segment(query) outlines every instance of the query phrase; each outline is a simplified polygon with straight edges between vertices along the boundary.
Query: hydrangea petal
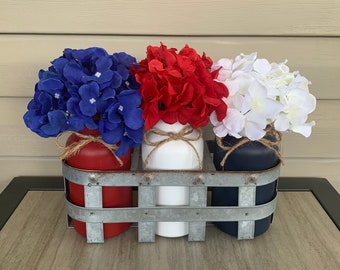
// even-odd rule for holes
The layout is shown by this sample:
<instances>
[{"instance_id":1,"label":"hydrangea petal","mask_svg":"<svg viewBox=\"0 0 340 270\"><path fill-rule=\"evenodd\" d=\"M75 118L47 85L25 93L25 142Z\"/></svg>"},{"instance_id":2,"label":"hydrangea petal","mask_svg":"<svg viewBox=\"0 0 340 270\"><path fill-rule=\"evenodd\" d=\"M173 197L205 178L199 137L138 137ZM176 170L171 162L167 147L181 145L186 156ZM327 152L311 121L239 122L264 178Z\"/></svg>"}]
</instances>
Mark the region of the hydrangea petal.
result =
<instances>
[{"instance_id":1,"label":"hydrangea petal","mask_svg":"<svg viewBox=\"0 0 340 270\"><path fill-rule=\"evenodd\" d=\"M244 129L245 135L246 137L253 141L258 140L264 137L266 133L261 126L254 122L247 122L245 126L245 131Z\"/></svg>"},{"instance_id":2,"label":"hydrangea petal","mask_svg":"<svg viewBox=\"0 0 340 270\"><path fill-rule=\"evenodd\" d=\"M48 120L46 115L40 115L35 112L37 111L31 110L25 113L23 117L24 122L28 128L29 128L34 132L38 134L43 137L48 137L45 133L41 132L40 127L44 124L46 124Z\"/></svg>"},{"instance_id":3,"label":"hydrangea petal","mask_svg":"<svg viewBox=\"0 0 340 270\"><path fill-rule=\"evenodd\" d=\"M244 129L246 117L242 114L236 109L229 109L227 115L227 117L222 121L225 127L231 135L236 137L240 137L238 134Z\"/></svg>"},{"instance_id":4,"label":"hydrangea petal","mask_svg":"<svg viewBox=\"0 0 340 270\"><path fill-rule=\"evenodd\" d=\"M136 63L136 58L124 52L120 52L118 53L114 53L113 56L117 58L120 64L126 65L124 66L128 68L134 63Z\"/></svg>"},{"instance_id":5,"label":"hydrangea petal","mask_svg":"<svg viewBox=\"0 0 340 270\"><path fill-rule=\"evenodd\" d=\"M258 59L254 62L253 66L254 70L259 73L264 74L269 73L271 69L271 66L267 59Z\"/></svg>"},{"instance_id":6,"label":"hydrangea petal","mask_svg":"<svg viewBox=\"0 0 340 270\"><path fill-rule=\"evenodd\" d=\"M217 134L215 135L221 138L226 137L224 136L228 135L229 131L228 133L228 129L226 129L222 123L219 125L214 126L213 131L214 129L214 133Z\"/></svg>"},{"instance_id":7,"label":"hydrangea petal","mask_svg":"<svg viewBox=\"0 0 340 270\"><path fill-rule=\"evenodd\" d=\"M98 71L105 70L109 69L111 67L112 63L112 59L109 57L100 57L95 61L95 65Z\"/></svg>"},{"instance_id":8,"label":"hydrangea petal","mask_svg":"<svg viewBox=\"0 0 340 270\"><path fill-rule=\"evenodd\" d=\"M65 66L69 61L66 59L62 57L60 57L58 58L53 61L52 60L52 64L56 72L57 73L62 74L63 72L63 70Z\"/></svg>"},{"instance_id":9,"label":"hydrangea petal","mask_svg":"<svg viewBox=\"0 0 340 270\"><path fill-rule=\"evenodd\" d=\"M120 144L116 151L115 150L115 154L119 157L121 157L128 151L129 147L129 141L127 138L125 141L124 136L123 138L120 142Z\"/></svg>"},{"instance_id":10,"label":"hydrangea petal","mask_svg":"<svg viewBox=\"0 0 340 270\"><path fill-rule=\"evenodd\" d=\"M109 130L100 130L102 135L103 140L107 143L111 144L115 144L119 142L121 139L124 133L124 129L123 125L117 125L115 129Z\"/></svg>"},{"instance_id":11,"label":"hydrangea petal","mask_svg":"<svg viewBox=\"0 0 340 270\"><path fill-rule=\"evenodd\" d=\"M116 88L118 88L122 83L122 77L119 73L115 71L115 72L112 73L112 78L111 87Z\"/></svg>"},{"instance_id":12,"label":"hydrangea petal","mask_svg":"<svg viewBox=\"0 0 340 270\"><path fill-rule=\"evenodd\" d=\"M49 123L41 127L41 131L43 131L48 137L52 136L54 137L61 132L67 129L68 126L67 119L65 112L58 110L54 111L52 111L48 113L48 119Z\"/></svg>"},{"instance_id":13,"label":"hydrangea petal","mask_svg":"<svg viewBox=\"0 0 340 270\"><path fill-rule=\"evenodd\" d=\"M82 81L82 77L83 75L81 67L74 61L72 61L65 65L63 72L63 74L68 81L74 84L78 84Z\"/></svg>"},{"instance_id":14,"label":"hydrangea petal","mask_svg":"<svg viewBox=\"0 0 340 270\"><path fill-rule=\"evenodd\" d=\"M122 92L117 96L118 101L125 107L134 108L135 108L139 107L141 103L141 93L135 90L126 90Z\"/></svg>"},{"instance_id":15,"label":"hydrangea petal","mask_svg":"<svg viewBox=\"0 0 340 270\"><path fill-rule=\"evenodd\" d=\"M79 106L81 113L85 115L86 116L92 117L93 116L97 113L96 104L94 104L87 100L82 100L79 102Z\"/></svg>"},{"instance_id":16,"label":"hydrangea petal","mask_svg":"<svg viewBox=\"0 0 340 270\"><path fill-rule=\"evenodd\" d=\"M281 132L287 131L289 128L289 122L285 114L280 114L276 119L274 123L274 125L275 129Z\"/></svg>"},{"instance_id":17,"label":"hydrangea petal","mask_svg":"<svg viewBox=\"0 0 340 270\"><path fill-rule=\"evenodd\" d=\"M215 111L211 113L210 118L210 122L211 122L213 126L215 126L219 124L221 124L221 122L217 120L217 116Z\"/></svg>"},{"instance_id":18,"label":"hydrangea petal","mask_svg":"<svg viewBox=\"0 0 340 270\"><path fill-rule=\"evenodd\" d=\"M314 125L315 127L315 121L312 121L312 122L297 126L294 126L290 129L293 131L297 133L301 134L306 137L309 137L311 134L311 129Z\"/></svg>"},{"instance_id":19,"label":"hydrangea petal","mask_svg":"<svg viewBox=\"0 0 340 270\"><path fill-rule=\"evenodd\" d=\"M88 99L88 100L92 98L97 98L99 95L99 88L98 84L94 82L90 82L90 83L82 85L78 90L80 95L83 99Z\"/></svg>"},{"instance_id":20,"label":"hydrangea petal","mask_svg":"<svg viewBox=\"0 0 340 270\"><path fill-rule=\"evenodd\" d=\"M81 118L77 116L71 116L69 119L69 121L70 129L74 131L79 131L84 129L85 128L85 124L82 118Z\"/></svg>"},{"instance_id":21,"label":"hydrangea petal","mask_svg":"<svg viewBox=\"0 0 340 270\"><path fill-rule=\"evenodd\" d=\"M119 64L117 67L117 71L122 78L122 80L126 80L130 77L129 76L130 73L128 68L126 68L126 66L122 64Z\"/></svg>"},{"instance_id":22,"label":"hydrangea petal","mask_svg":"<svg viewBox=\"0 0 340 270\"><path fill-rule=\"evenodd\" d=\"M64 85L63 82L58 79L54 78L47 78L49 79L44 79L39 81L37 87L38 85L38 89L41 90L49 92L53 94L54 94L54 91L58 90L63 89Z\"/></svg>"},{"instance_id":23,"label":"hydrangea petal","mask_svg":"<svg viewBox=\"0 0 340 270\"><path fill-rule=\"evenodd\" d=\"M130 110L124 114L124 118L126 126L130 128L135 130L140 128L143 127L144 121L142 117L142 115L143 111L139 108L132 110Z\"/></svg>"},{"instance_id":24,"label":"hydrangea petal","mask_svg":"<svg viewBox=\"0 0 340 270\"><path fill-rule=\"evenodd\" d=\"M122 118L120 114L118 114L117 110L119 106L119 104L115 104L115 105L109 107L107 111L108 111L107 118L108 116L108 121L111 123L118 123L122 122Z\"/></svg>"},{"instance_id":25,"label":"hydrangea petal","mask_svg":"<svg viewBox=\"0 0 340 270\"><path fill-rule=\"evenodd\" d=\"M37 98L34 100L39 104L38 106L41 114L46 114L53 109L52 96L44 92L37 92Z\"/></svg>"},{"instance_id":26,"label":"hydrangea petal","mask_svg":"<svg viewBox=\"0 0 340 270\"><path fill-rule=\"evenodd\" d=\"M139 129L134 129L126 128L127 136L132 140L134 144L141 144L143 140L143 127Z\"/></svg>"}]
</instances>

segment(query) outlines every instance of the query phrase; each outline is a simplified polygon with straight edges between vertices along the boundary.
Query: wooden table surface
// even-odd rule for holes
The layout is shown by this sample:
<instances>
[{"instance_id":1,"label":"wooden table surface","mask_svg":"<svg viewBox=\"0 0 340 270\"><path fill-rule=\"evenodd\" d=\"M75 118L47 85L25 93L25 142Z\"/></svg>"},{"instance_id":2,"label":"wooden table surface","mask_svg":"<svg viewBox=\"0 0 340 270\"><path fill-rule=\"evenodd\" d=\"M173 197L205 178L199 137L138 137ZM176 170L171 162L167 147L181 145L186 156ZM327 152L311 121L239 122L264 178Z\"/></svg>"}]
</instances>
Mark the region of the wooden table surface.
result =
<instances>
[{"instance_id":1,"label":"wooden table surface","mask_svg":"<svg viewBox=\"0 0 340 270\"><path fill-rule=\"evenodd\" d=\"M273 223L266 233L252 240L238 240L218 230L212 225L207 225L206 242L188 242L186 237L173 239L157 237L155 243L137 243L137 230L134 226L119 236L110 239L106 239L104 244L87 244L86 239L79 235L71 228L67 228L64 197L63 191L29 191L4 226L0 232L0 269L119 269L260 269L287 269L291 270L304 269L328 269L333 270L340 269L340 235L339 230L312 193L308 191L302 192L279 192L278 201Z\"/></svg>"}]
</instances>

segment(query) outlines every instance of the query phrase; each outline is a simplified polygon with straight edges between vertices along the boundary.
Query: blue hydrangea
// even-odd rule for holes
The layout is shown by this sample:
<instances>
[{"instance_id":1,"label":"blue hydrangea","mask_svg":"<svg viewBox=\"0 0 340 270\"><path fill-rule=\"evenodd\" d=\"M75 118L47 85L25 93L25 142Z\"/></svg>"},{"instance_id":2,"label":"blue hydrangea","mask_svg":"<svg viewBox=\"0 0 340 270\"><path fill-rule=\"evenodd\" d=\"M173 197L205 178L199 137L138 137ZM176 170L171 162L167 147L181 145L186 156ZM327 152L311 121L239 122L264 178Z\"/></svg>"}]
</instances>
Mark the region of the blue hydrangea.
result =
<instances>
[{"instance_id":1,"label":"blue hydrangea","mask_svg":"<svg viewBox=\"0 0 340 270\"><path fill-rule=\"evenodd\" d=\"M129 147L134 147L142 143L144 122L140 106L141 102L141 96L138 90L140 86L130 72L130 66L136 63L136 59L125 52L115 53L111 55L101 48L93 47L90 48L77 50L66 48L61 57L54 59L48 69L39 71L39 80L36 84L33 98L27 106L28 111L24 115L23 119L27 127L42 137L53 137L66 130L80 131L86 128L91 129L99 129L104 141L111 144L120 143L116 155L121 156L126 153Z\"/></svg>"}]
</instances>

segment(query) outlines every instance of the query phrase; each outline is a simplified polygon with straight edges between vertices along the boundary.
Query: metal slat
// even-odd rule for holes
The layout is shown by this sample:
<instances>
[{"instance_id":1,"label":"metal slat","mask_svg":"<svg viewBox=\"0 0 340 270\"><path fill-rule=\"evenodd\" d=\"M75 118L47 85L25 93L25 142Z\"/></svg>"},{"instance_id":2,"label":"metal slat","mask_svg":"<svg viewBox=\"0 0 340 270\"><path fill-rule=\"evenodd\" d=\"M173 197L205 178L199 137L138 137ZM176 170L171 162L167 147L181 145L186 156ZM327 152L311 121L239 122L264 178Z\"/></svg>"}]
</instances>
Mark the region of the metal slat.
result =
<instances>
[{"instance_id":1,"label":"metal slat","mask_svg":"<svg viewBox=\"0 0 340 270\"><path fill-rule=\"evenodd\" d=\"M238 203L239 207L251 207L255 206L256 194L256 186L251 186L247 187L239 187ZM244 239L252 239L254 238L255 226L255 218L254 220L240 221L238 221L238 238L239 240Z\"/></svg>"},{"instance_id":2,"label":"metal slat","mask_svg":"<svg viewBox=\"0 0 340 270\"><path fill-rule=\"evenodd\" d=\"M155 193L156 189L154 186L142 185L138 188L138 207L139 209L145 207L155 207ZM155 240L155 222L151 221L138 221L138 241L141 242L154 242ZM148 213L145 210L143 214L147 217ZM137 221L135 217L133 221Z\"/></svg>"},{"instance_id":3,"label":"metal slat","mask_svg":"<svg viewBox=\"0 0 340 270\"><path fill-rule=\"evenodd\" d=\"M205 186L191 186L190 189L189 193L190 207L206 207L207 205L207 187ZM189 222L189 231L188 240L191 241L205 241L206 221L197 221L195 222Z\"/></svg>"},{"instance_id":4,"label":"metal slat","mask_svg":"<svg viewBox=\"0 0 340 270\"><path fill-rule=\"evenodd\" d=\"M254 185L259 186L268 184L274 181L279 177L280 165L268 170L262 171L250 172L210 171L166 171L111 171L106 172L100 171L86 171L73 168L64 163L63 164L63 174L65 178L74 183L82 185L86 185L90 182L103 186L138 186L148 180L148 184L154 186L167 186L171 185L176 186L190 186L195 185L196 179L200 178L202 183L208 187L218 187L225 186L234 187Z\"/></svg>"},{"instance_id":5,"label":"metal slat","mask_svg":"<svg viewBox=\"0 0 340 270\"><path fill-rule=\"evenodd\" d=\"M245 221L262 219L270 215L274 212L276 204L276 197L273 200L265 204L258 205L251 207L228 206L214 207L192 207L188 206L166 207L167 206L161 207L157 206L153 207L141 207L119 208L89 208L77 206L66 200L66 208L69 215L74 218L80 221L94 223L100 221L104 223L121 222L150 222L163 221L167 222L178 221L190 222L195 221Z\"/></svg>"},{"instance_id":6,"label":"metal slat","mask_svg":"<svg viewBox=\"0 0 340 270\"><path fill-rule=\"evenodd\" d=\"M102 188L101 186L89 184L90 185L84 186L84 191L85 207L88 208L102 208ZM92 223L86 222L86 232L87 242L90 243L103 243L104 241L104 233L103 224L104 223L99 220L96 221L98 222Z\"/></svg>"}]
</instances>

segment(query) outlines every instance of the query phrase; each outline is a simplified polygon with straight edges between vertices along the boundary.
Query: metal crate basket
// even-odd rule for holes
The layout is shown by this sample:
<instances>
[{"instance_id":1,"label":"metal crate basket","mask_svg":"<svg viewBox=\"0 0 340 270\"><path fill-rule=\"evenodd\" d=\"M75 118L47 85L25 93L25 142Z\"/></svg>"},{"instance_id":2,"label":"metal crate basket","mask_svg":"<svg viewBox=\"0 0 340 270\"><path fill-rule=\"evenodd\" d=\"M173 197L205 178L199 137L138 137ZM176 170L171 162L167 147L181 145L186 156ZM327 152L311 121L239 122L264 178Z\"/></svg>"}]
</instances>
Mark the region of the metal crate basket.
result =
<instances>
[{"instance_id":1,"label":"metal crate basket","mask_svg":"<svg viewBox=\"0 0 340 270\"><path fill-rule=\"evenodd\" d=\"M273 215L276 205L276 198L265 204L255 205L256 187L268 184L277 180L279 176L280 164L270 170L251 172L236 172L216 171L206 143L203 164L203 170L195 171L158 171L141 169L140 149L135 149L132 159L131 171L118 171L112 172L79 170L69 166L63 161L63 175L65 180L84 186L85 208L73 204L66 198L66 209L69 220L69 226L71 227L70 217L86 223L87 243L104 243L103 223L126 222L134 222L138 224L138 242L155 242L155 222L164 221L181 221L189 223L188 241L205 241L206 227L207 222L222 221L238 221L238 239L250 239L254 238L255 221ZM118 208L102 208L102 186L127 186L136 187L138 192L138 207ZM189 206L156 206L155 201L156 186L188 186L190 191L189 196ZM209 187L239 187L239 206L214 207L207 205L207 195Z\"/></svg>"}]
</instances>

